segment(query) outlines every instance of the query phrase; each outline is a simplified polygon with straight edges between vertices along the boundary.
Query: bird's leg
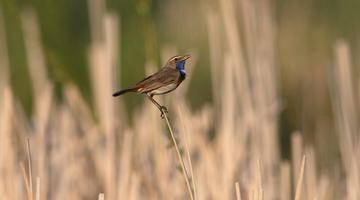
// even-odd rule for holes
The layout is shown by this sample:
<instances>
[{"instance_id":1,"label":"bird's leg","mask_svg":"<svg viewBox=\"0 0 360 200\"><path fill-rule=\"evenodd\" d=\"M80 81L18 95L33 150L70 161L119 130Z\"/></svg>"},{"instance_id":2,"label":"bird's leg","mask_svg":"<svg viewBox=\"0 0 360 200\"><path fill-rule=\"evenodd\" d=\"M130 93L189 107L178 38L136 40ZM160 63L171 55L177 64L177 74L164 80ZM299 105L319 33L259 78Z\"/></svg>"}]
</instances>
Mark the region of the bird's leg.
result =
<instances>
[{"instance_id":1,"label":"bird's leg","mask_svg":"<svg viewBox=\"0 0 360 200\"><path fill-rule=\"evenodd\" d=\"M156 105L158 109L159 109L161 113L161 117L163 118L164 117L164 113L168 113L168 111L166 107L161 105L156 101L154 100L152 95L148 94L147 95L148 97L154 105Z\"/></svg>"}]
</instances>

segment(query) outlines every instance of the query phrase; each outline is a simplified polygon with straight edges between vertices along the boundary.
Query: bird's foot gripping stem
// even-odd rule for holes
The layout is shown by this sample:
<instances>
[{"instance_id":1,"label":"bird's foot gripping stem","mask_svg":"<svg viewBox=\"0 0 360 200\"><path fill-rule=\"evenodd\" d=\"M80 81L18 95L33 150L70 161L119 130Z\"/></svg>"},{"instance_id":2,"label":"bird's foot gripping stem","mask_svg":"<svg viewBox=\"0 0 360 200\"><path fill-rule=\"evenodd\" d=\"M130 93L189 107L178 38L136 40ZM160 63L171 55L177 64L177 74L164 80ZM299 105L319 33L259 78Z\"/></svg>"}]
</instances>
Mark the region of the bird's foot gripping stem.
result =
<instances>
[{"instance_id":1,"label":"bird's foot gripping stem","mask_svg":"<svg viewBox=\"0 0 360 200\"><path fill-rule=\"evenodd\" d=\"M165 113L168 113L168 109L164 106L160 105L157 101L154 100L152 95L148 94L147 95L148 97L155 106L158 106L156 107L160 110L161 114L161 115L162 120L165 116Z\"/></svg>"},{"instance_id":2,"label":"bird's foot gripping stem","mask_svg":"<svg viewBox=\"0 0 360 200\"><path fill-rule=\"evenodd\" d=\"M164 119L166 113L168 113L168 109L164 106L160 106L161 116L162 119Z\"/></svg>"}]
</instances>

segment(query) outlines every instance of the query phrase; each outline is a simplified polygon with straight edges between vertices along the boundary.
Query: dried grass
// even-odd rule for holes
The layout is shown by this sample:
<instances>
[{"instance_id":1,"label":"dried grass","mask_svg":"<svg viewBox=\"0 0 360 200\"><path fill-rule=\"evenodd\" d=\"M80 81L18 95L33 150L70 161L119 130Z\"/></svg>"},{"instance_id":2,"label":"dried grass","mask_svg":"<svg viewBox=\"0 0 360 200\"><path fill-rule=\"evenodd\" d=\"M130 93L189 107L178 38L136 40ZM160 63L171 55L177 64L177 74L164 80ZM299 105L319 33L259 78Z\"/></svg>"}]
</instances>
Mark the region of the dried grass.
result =
<instances>
[{"instance_id":1,"label":"dried grass","mask_svg":"<svg viewBox=\"0 0 360 200\"><path fill-rule=\"evenodd\" d=\"M360 199L359 184L360 162L356 99L359 95L353 86L349 47L343 40L335 45L335 64L331 72L329 83L339 141L341 160L337 172L345 172L341 180L324 171L318 171L317 164L322 158L316 156L314 146L305 145L301 132L295 132L292 137L292 161L281 161L278 140L278 126L280 102L277 89L274 51L275 27L269 2L264 0L248 1L219 0L220 7L219 12L207 12L211 61L211 78L213 86L214 103L203 107L196 112L188 106L185 96L188 84L180 91L182 95L169 94L170 115L174 134L186 158L183 168L188 168L195 199L338 199ZM169 140L166 136L166 130L157 110L147 101L135 110L134 119L127 119L121 99L112 99L111 94L117 82L116 72L119 67L118 49L119 24L117 15L107 13L103 0L89 0L91 43L89 50L89 63L94 102L94 114L81 95L77 87L70 83L63 87L64 100L59 102L54 99L52 81L48 78L37 24L36 13L32 10L25 11L22 18L27 56L34 94L34 112L30 120L23 116L23 110L9 87L7 53L0 54L1 72L0 97L0 199L133 199L189 199L182 175L176 170L178 163L175 153L168 149ZM0 50L6 52L6 39L0 12ZM30 138L31 150L26 151L26 138ZM32 177L36 177L36 183L33 189ZM214 132L214 138L209 137L209 132ZM26 159L33 164L24 165ZM166 49L164 55L171 54ZM193 77L189 76L188 85Z\"/></svg>"}]
</instances>

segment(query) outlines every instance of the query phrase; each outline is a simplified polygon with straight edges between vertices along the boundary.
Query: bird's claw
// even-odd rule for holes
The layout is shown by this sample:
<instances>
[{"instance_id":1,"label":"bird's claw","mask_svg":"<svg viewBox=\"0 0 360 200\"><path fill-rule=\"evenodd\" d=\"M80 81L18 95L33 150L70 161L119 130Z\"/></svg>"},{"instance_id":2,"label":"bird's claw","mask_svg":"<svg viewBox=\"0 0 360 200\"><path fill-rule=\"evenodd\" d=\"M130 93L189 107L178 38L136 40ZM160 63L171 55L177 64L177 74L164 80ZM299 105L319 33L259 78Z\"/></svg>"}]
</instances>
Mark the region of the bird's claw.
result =
<instances>
[{"instance_id":1,"label":"bird's claw","mask_svg":"<svg viewBox=\"0 0 360 200\"><path fill-rule=\"evenodd\" d=\"M164 106L159 107L161 108L162 112L168 113L168 109Z\"/></svg>"},{"instance_id":2,"label":"bird's claw","mask_svg":"<svg viewBox=\"0 0 360 200\"><path fill-rule=\"evenodd\" d=\"M165 106L162 106L160 107L161 115L162 120L165 116L165 113L168 113L168 111L166 107Z\"/></svg>"}]
</instances>

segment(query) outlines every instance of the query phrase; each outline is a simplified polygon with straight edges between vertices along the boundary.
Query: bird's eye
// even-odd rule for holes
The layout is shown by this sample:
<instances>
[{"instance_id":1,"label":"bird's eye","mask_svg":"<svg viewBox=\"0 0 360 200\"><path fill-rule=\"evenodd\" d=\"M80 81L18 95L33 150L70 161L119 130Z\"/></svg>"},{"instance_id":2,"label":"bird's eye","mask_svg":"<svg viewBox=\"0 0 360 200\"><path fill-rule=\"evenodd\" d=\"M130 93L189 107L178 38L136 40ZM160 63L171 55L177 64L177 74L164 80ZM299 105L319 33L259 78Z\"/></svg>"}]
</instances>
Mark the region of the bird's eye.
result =
<instances>
[{"instance_id":1,"label":"bird's eye","mask_svg":"<svg viewBox=\"0 0 360 200\"><path fill-rule=\"evenodd\" d=\"M175 61L178 61L178 58L175 58Z\"/></svg>"}]
</instances>

